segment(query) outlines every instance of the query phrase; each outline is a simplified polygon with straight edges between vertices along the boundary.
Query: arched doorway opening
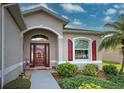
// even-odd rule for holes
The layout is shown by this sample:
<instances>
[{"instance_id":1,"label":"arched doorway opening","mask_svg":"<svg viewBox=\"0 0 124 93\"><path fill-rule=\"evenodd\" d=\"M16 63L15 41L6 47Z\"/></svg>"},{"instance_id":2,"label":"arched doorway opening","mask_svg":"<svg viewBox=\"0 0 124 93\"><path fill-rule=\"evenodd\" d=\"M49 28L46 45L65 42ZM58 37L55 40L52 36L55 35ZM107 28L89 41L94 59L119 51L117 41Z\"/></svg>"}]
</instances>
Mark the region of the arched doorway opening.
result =
<instances>
[{"instance_id":1,"label":"arched doorway opening","mask_svg":"<svg viewBox=\"0 0 124 93\"><path fill-rule=\"evenodd\" d=\"M39 66L52 67L56 65L57 64L58 56L58 35L53 32L49 30L43 29L39 29L39 28L37 29L32 29L24 33L23 34L23 59L28 61L29 62L30 62L31 67ZM43 57L45 59L40 59ZM45 61L43 62L42 63L41 61ZM40 62L39 63L38 60L40 61ZM41 53L42 52L44 53Z\"/></svg>"},{"instance_id":2,"label":"arched doorway opening","mask_svg":"<svg viewBox=\"0 0 124 93\"><path fill-rule=\"evenodd\" d=\"M33 47L35 47L36 43L38 47L38 44L43 44L41 45L45 44L46 46L44 47L47 47L47 44L49 48L48 52L49 50L48 54L49 52L49 56L45 56L48 57L48 61L47 60L47 58L45 62L47 62L49 63L47 65L47 63L42 66L49 67L51 67L56 66L56 65L58 61L57 61L59 56L58 53L59 53L58 40L59 36L55 33L53 31L39 28L35 29L30 29L29 31L25 31L25 34L23 31L23 59L30 63L32 67L38 66L38 63L37 65L33 63L35 63L33 60L36 58L34 56L34 59L32 58L31 57L31 51L32 53L31 49ZM32 55L33 57L34 55L32 54ZM31 44L33 43L34 45ZM45 51L47 51L46 49Z\"/></svg>"}]
</instances>

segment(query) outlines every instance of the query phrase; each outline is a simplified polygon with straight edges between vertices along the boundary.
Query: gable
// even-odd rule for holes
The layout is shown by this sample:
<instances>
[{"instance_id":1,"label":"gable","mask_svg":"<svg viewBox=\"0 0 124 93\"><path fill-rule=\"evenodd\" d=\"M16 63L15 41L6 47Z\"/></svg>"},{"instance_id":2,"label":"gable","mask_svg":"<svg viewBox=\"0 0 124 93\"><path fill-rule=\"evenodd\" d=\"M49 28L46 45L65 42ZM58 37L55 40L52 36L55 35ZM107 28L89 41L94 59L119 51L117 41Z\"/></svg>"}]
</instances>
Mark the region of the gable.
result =
<instances>
[{"instance_id":1,"label":"gable","mask_svg":"<svg viewBox=\"0 0 124 93\"><path fill-rule=\"evenodd\" d=\"M64 22L65 26L68 22L68 19L65 18L59 15L54 11L46 8L42 6L38 6L40 7L33 8L28 10L26 10L22 12L24 14L22 15L27 15L38 11L42 11L41 10L45 12L46 13L47 13L52 16L59 20Z\"/></svg>"},{"instance_id":2,"label":"gable","mask_svg":"<svg viewBox=\"0 0 124 93\"><path fill-rule=\"evenodd\" d=\"M63 30L64 22L58 19L53 16L52 16L49 14L41 10L40 11L36 11L31 13L29 13L25 15L24 16L24 20L26 24L27 28L38 26L42 25L45 26L49 27L57 31L61 34L63 33Z\"/></svg>"}]
</instances>

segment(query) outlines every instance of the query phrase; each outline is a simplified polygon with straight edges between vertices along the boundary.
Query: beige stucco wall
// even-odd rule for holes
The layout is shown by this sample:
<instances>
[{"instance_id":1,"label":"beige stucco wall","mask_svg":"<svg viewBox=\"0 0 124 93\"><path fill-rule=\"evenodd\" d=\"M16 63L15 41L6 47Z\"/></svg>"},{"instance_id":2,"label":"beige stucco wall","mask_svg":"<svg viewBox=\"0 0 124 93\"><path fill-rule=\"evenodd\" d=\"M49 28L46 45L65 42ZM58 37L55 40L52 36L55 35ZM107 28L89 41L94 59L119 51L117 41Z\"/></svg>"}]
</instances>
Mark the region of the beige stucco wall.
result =
<instances>
[{"instance_id":1,"label":"beige stucco wall","mask_svg":"<svg viewBox=\"0 0 124 93\"><path fill-rule=\"evenodd\" d=\"M30 49L31 37L34 35L39 35L39 34L47 36L49 40L50 50L50 66L51 66L55 63L56 65L57 56L58 58L57 53L57 49L58 51L57 46L57 38L58 40L57 36L58 35L56 35L52 32L47 30L41 29L34 29L36 30L32 30L25 33L24 36L23 42L24 44L24 51L23 56L24 54L24 61L26 59L30 60ZM40 43L44 43L42 42L37 42Z\"/></svg>"},{"instance_id":2,"label":"beige stucco wall","mask_svg":"<svg viewBox=\"0 0 124 93\"><path fill-rule=\"evenodd\" d=\"M11 80L16 78L21 71L22 71L22 67L21 65L17 67L14 69L11 67L14 66L16 64L17 64L23 61L22 58L22 42L21 33L18 27L13 19L7 10L5 8L5 15L4 13L5 20L4 18L5 23L4 26L5 24L4 30L5 34L4 38L5 36L4 40L5 38L4 44L5 42L4 49L4 55L5 53L4 58L5 58L4 61L4 68L5 72L10 71L12 72L7 74L4 76L4 82L6 83ZM11 74L13 73L13 78L11 78ZM10 70L13 69L13 71Z\"/></svg>"},{"instance_id":3,"label":"beige stucco wall","mask_svg":"<svg viewBox=\"0 0 124 93\"><path fill-rule=\"evenodd\" d=\"M93 40L97 40L97 60L109 60L107 61L111 60L109 61L115 61L121 63L122 61L122 55L120 51L120 49L118 49L111 51L111 52L107 50L105 51L106 50L98 51L99 44L101 43L101 37L99 35L95 35L91 34L93 35L89 34L91 35L80 33L64 33L64 41L63 39L64 45L64 51L67 51L65 52L64 53L64 60L68 60L68 39L71 39L73 42L73 38L80 37L85 37L89 38Z\"/></svg>"},{"instance_id":4,"label":"beige stucco wall","mask_svg":"<svg viewBox=\"0 0 124 93\"><path fill-rule=\"evenodd\" d=\"M109 60L112 61L113 61L121 63L122 61L122 54L120 49L115 49L117 50L111 50L113 51L107 50L103 50L102 55L102 59L104 60L108 60L109 62Z\"/></svg>"},{"instance_id":5,"label":"beige stucco wall","mask_svg":"<svg viewBox=\"0 0 124 93\"><path fill-rule=\"evenodd\" d=\"M96 45L97 49L97 60L101 60L102 59L101 52L98 52L98 47L100 43L100 36L98 35L90 35L92 34L88 35L90 34L78 33L68 33L64 32L64 41L63 39L64 45L64 54L63 52L64 56L64 60L68 60L68 39L71 39L73 41L74 38L81 37L85 37L90 39L93 40L91 41L96 40L96 41L97 47ZM92 54L92 51L91 52Z\"/></svg>"},{"instance_id":6,"label":"beige stucco wall","mask_svg":"<svg viewBox=\"0 0 124 93\"><path fill-rule=\"evenodd\" d=\"M54 17L53 17L47 13L46 13L42 11L38 11L40 12L36 12L32 14L25 15L24 18L26 24L29 29L31 27L43 25L51 28L55 30L60 34L63 35L63 23L59 20Z\"/></svg>"}]
</instances>

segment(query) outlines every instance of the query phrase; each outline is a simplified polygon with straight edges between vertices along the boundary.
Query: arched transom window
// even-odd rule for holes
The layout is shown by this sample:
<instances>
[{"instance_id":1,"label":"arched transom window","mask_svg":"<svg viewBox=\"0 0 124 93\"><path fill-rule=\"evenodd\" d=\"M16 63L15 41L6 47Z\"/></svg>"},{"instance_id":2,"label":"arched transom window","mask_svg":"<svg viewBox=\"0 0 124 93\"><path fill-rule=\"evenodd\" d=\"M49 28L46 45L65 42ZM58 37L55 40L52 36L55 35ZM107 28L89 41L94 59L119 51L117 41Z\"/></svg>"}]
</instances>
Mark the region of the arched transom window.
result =
<instances>
[{"instance_id":1,"label":"arched transom window","mask_svg":"<svg viewBox=\"0 0 124 93\"><path fill-rule=\"evenodd\" d=\"M31 37L31 41L48 41L48 37L43 35L35 35Z\"/></svg>"},{"instance_id":2,"label":"arched transom window","mask_svg":"<svg viewBox=\"0 0 124 93\"><path fill-rule=\"evenodd\" d=\"M90 58L89 53L90 55L89 51L90 53L89 47L90 49L90 40L82 38L76 38L78 39L74 39L74 59L76 60L80 59L78 60L85 59L89 59Z\"/></svg>"}]
</instances>

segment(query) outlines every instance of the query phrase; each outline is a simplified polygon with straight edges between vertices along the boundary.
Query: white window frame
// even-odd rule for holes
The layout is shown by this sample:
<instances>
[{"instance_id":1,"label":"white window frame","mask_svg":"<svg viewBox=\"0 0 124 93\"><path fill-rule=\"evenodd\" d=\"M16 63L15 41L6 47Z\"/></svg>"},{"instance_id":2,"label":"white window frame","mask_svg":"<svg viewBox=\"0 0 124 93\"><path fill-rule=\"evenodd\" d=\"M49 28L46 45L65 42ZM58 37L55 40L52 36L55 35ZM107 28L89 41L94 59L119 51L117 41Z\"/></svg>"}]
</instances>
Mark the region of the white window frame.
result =
<instances>
[{"instance_id":1,"label":"white window frame","mask_svg":"<svg viewBox=\"0 0 124 93\"><path fill-rule=\"evenodd\" d=\"M73 38L73 60L76 61L81 61L84 60L82 61L87 60L92 60L92 39L85 37L75 37L77 38ZM88 59L75 59L75 41L76 39L85 40L87 40L89 42L88 55Z\"/></svg>"}]
</instances>

